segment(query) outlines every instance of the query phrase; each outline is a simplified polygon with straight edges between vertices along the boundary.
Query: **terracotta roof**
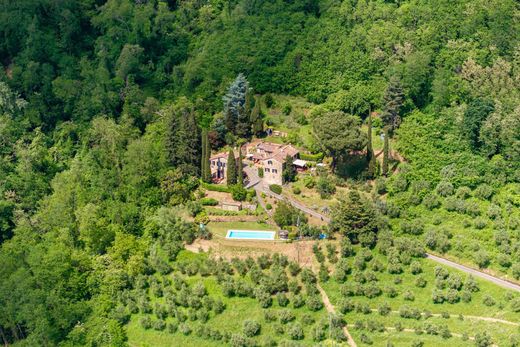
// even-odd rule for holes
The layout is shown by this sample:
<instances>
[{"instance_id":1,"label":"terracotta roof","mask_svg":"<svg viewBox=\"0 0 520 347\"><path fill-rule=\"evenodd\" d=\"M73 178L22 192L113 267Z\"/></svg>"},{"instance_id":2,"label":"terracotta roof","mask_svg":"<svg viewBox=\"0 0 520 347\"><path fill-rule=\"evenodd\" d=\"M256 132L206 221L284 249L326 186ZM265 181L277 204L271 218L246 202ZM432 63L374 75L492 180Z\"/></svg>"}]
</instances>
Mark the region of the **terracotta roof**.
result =
<instances>
[{"instance_id":1,"label":"terracotta roof","mask_svg":"<svg viewBox=\"0 0 520 347\"><path fill-rule=\"evenodd\" d=\"M228 153L222 152L223 153L218 153L210 157L210 160L214 160L222 158L226 158L227 160Z\"/></svg>"}]
</instances>

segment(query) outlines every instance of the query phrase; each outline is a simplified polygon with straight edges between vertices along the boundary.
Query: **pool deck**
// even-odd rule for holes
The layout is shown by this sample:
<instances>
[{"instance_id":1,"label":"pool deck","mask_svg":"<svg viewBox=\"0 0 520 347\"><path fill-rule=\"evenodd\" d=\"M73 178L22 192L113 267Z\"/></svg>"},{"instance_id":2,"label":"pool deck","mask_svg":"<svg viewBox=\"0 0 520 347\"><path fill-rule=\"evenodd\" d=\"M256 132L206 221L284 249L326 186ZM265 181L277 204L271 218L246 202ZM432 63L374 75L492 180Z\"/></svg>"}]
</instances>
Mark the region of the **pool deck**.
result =
<instances>
[{"instance_id":1,"label":"pool deck","mask_svg":"<svg viewBox=\"0 0 520 347\"><path fill-rule=\"evenodd\" d=\"M270 231L248 230L228 230L225 238L229 240L236 240L259 241L274 241L276 236L276 231Z\"/></svg>"}]
</instances>

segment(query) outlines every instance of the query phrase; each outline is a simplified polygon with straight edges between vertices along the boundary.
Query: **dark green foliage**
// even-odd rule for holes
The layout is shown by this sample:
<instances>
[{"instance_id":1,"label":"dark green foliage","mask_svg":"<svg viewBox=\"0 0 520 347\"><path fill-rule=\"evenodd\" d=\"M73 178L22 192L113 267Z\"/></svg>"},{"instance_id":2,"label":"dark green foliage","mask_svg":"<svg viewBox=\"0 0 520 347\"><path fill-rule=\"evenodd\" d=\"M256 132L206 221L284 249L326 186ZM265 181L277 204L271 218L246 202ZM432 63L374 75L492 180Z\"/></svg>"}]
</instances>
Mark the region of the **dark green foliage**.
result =
<instances>
[{"instance_id":1,"label":"dark green foliage","mask_svg":"<svg viewBox=\"0 0 520 347\"><path fill-rule=\"evenodd\" d=\"M352 152L362 150L366 144L366 138L360 129L361 122L359 117L347 115L341 112L328 112L314 119L313 126L314 132L323 150L329 154L333 158L332 167L334 170L338 162L347 158Z\"/></svg>"},{"instance_id":2,"label":"dark green foliage","mask_svg":"<svg viewBox=\"0 0 520 347\"><path fill-rule=\"evenodd\" d=\"M226 94L223 98L224 104L224 109L225 123L229 131L241 138L249 138L251 134L250 104L250 95L249 84L244 75L240 73L228 89Z\"/></svg>"},{"instance_id":3,"label":"dark green foliage","mask_svg":"<svg viewBox=\"0 0 520 347\"><path fill-rule=\"evenodd\" d=\"M287 155L282 174L283 180L285 182L291 182L295 181L297 172L295 167L293 164L293 159L291 156Z\"/></svg>"},{"instance_id":4,"label":"dark green foliage","mask_svg":"<svg viewBox=\"0 0 520 347\"><path fill-rule=\"evenodd\" d=\"M279 185L275 184L271 184L269 187L270 190L276 194L280 195L282 192L282 187Z\"/></svg>"},{"instance_id":5,"label":"dark green foliage","mask_svg":"<svg viewBox=\"0 0 520 347\"><path fill-rule=\"evenodd\" d=\"M389 135L388 128L385 128L384 135L384 142L383 155L382 170L382 174L383 176L387 176L389 172L389 159L390 161L389 154Z\"/></svg>"},{"instance_id":6,"label":"dark green foliage","mask_svg":"<svg viewBox=\"0 0 520 347\"><path fill-rule=\"evenodd\" d=\"M243 187L243 159L242 150L240 146L239 147L239 155L237 165L237 185L240 185L238 186Z\"/></svg>"},{"instance_id":7,"label":"dark green foliage","mask_svg":"<svg viewBox=\"0 0 520 347\"><path fill-rule=\"evenodd\" d=\"M332 207L331 214L332 220L330 224L331 231L339 232L348 237L351 241L355 243L359 242L366 246L371 246L375 245L376 237L379 227L377 221L377 216L374 207L367 201L361 197L357 191L349 191L348 200L340 199L340 201Z\"/></svg>"},{"instance_id":8,"label":"dark green foliage","mask_svg":"<svg viewBox=\"0 0 520 347\"><path fill-rule=\"evenodd\" d=\"M200 131L195 118L195 112L191 103L186 99L180 99L177 103L169 107L165 111L165 115L167 123L167 131L165 144L169 161L172 166L180 168L183 172L198 175L200 172L201 153L200 138Z\"/></svg>"},{"instance_id":9,"label":"dark green foliage","mask_svg":"<svg viewBox=\"0 0 520 347\"><path fill-rule=\"evenodd\" d=\"M480 132L483 123L490 113L494 112L494 107L493 102L488 100L476 99L469 103L467 108L464 114L461 131L462 130L473 149L479 149L481 145L481 141L479 140Z\"/></svg>"},{"instance_id":10,"label":"dark green foliage","mask_svg":"<svg viewBox=\"0 0 520 347\"><path fill-rule=\"evenodd\" d=\"M387 129L389 129L391 134L398 128L401 122L400 111L402 107L404 102L404 98L403 89L400 81L398 77L392 76L389 81L387 88L384 95L383 102L383 108L382 119Z\"/></svg>"},{"instance_id":11,"label":"dark green foliage","mask_svg":"<svg viewBox=\"0 0 520 347\"><path fill-rule=\"evenodd\" d=\"M232 149L230 149L228 153L227 161L226 174L227 183L228 187L230 187L237 184L237 167L234 153Z\"/></svg>"},{"instance_id":12,"label":"dark green foliage","mask_svg":"<svg viewBox=\"0 0 520 347\"><path fill-rule=\"evenodd\" d=\"M282 228L289 226L295 226L299 223L304 225L307 221L306 216L300 211L294 207L289 203L283 202L285 201L280 201L277 205L276 209L273 216L274 221Z\"/></svg>"}]
</instances>

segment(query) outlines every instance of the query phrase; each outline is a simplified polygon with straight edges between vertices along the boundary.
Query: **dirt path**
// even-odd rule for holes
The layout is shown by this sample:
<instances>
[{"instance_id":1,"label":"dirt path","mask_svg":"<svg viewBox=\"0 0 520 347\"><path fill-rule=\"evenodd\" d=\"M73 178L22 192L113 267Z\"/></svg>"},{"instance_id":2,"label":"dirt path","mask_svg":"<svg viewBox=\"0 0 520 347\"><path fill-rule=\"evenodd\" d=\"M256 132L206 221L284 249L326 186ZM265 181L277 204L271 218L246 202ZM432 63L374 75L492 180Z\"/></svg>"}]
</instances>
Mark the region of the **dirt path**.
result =
<instances>
[{"instance_id":1,"label":"dirt path","mask_svg":"<svg viewBox=\"0 0 520 347\"><path fill-rule=\"evenodd\" d=\"M491 275L483 272L460 264L444 258L431 254L427 253L426 257L436 262L459 270L464 272L489 281L499 286L515 291L520 292L520 285L514 283Z\"/></svg>"},{"instance_id":2,"label":"dirt path","mask_svg":"<svg viewBox=\"0 0 520 347\"><path fill-rule=\"evenodd\" d=\"M465 319L476 320L486 321L496 323L500 323L508 325L516 326L520 326L520 323L506 320L498 318L479 316L467 315L463 315L464 320ZM437 317L442 317L442 314L434 313L430 316ZM399 311L391 311L391 313L399 315ZM376 309L371 309L372 312L378 312L378 310ZM424 316L424 312L420 314Z\"/></svg>"},{"instance_id":3,"label":"dirt path","mask_svg":"<svg viewBox=\"0 0 520 347\"><path fill-rule=\"evenodd\" d=\"M317 287L321 295L324 305L326 309L329 313L335 314L335 309L333 305L331 303L326 293L318 283ZM344 333L347 338L347 341L350 347L357 347L357 345L348 330L347 326L346 324L343 328Z\"/></svg>"}]
</instances>

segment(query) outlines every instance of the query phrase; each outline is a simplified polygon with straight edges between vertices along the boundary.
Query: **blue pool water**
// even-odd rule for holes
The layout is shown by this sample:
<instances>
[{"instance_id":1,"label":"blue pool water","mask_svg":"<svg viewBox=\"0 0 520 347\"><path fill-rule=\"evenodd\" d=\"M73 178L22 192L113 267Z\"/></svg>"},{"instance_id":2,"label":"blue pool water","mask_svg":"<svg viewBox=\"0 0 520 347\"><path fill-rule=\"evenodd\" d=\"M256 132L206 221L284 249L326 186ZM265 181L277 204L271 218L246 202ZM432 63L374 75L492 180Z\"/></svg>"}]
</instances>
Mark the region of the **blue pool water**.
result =
<instances>
[{"instance_id":1,"label":"blue pool water","mask_svg":"<svg viewBox=\"0 0 520 347\"><path fill-rule=\"evenodd\" d=\"M273 231L260 231L240 230L228 230L226 237L226 238L231 239L254 240L274 240L275 236L275 232Z\"/></svg>"}]
</instances>

